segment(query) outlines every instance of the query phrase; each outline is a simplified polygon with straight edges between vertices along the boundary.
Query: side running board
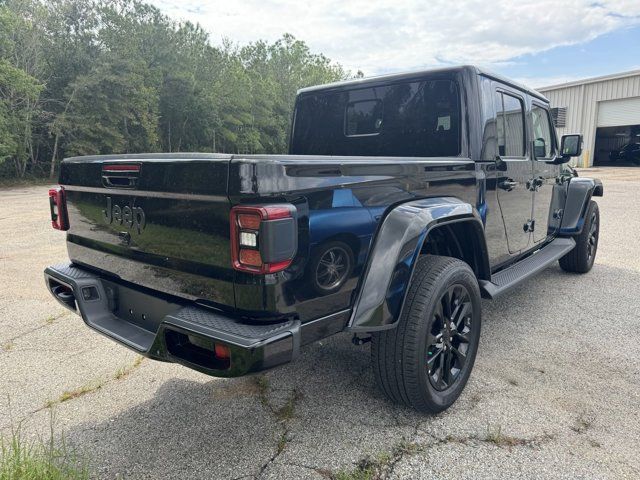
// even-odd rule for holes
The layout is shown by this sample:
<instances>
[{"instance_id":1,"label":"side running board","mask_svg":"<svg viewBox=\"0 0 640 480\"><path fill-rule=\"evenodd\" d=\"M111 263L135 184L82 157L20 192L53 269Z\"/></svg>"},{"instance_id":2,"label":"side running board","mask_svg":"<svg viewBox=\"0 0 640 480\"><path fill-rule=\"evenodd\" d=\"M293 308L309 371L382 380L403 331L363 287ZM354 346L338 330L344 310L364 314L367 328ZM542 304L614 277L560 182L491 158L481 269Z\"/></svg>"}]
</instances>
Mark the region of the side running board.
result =
<instances>
[{"instance_id":1,"label":"side running board","mask_svg":"<svg viewBox=\"0 0 640 480\"><path fill-rule=\"evenodd\" d=\"M536 252L511 266L492 275L491 281L483 280L479 281L481 292L483 297L492 299L501 295L515 287L525 280L535 275L563 256L575 247L575 240L572 238L557 238Z\"/></svg>"}]
</instances>

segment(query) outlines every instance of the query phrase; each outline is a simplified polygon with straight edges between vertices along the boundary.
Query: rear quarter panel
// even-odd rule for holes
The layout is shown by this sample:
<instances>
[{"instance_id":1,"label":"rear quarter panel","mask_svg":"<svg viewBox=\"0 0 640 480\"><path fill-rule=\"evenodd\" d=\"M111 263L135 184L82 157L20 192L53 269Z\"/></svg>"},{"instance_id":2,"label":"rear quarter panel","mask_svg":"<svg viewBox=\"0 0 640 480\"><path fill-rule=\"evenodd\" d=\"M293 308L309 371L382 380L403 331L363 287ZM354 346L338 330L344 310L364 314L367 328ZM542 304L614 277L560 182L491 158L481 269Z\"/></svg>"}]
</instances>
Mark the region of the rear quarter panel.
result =
<instances>
[{"instance_id":1,"label":"rear quarter panel","mask_svg":"<svg viewBox=\"0 0 640 480\"><path fill-rule=\"evenodd\" d=\"M232 205L284 201L297 205L299 224L299 250L290 268L283 272L262 277L235 271L235 285L236 305L242 310L279 312L283 314L296 314L304 321L323 316L351 306L353 293L357 286L362 269L356 269L338 292L324 296L314 293L308 286L306 267L313 248L332 236L326 233L335 231L335 224L339 223L341 233L364 238L371 232L373 236L387 211L398 204L415 199L441 196L454 197L475 206L479 200L476 185L476 164L469 159L458 158L424 159L419 158L341 157L288 156L235 156L231 163L230 170L229 197ZM355 197L362 200L361 207L349 207L350 215L341 217L336 223L336 214L311 209L307 197L317 192L351 189ZM375 195L370 192L379 192L381 187L392 190L395 194ZM367 240L362 256L364 262L371 244ZM362 223L368 217L368 226Z\"/></svg>"}]
</instances>

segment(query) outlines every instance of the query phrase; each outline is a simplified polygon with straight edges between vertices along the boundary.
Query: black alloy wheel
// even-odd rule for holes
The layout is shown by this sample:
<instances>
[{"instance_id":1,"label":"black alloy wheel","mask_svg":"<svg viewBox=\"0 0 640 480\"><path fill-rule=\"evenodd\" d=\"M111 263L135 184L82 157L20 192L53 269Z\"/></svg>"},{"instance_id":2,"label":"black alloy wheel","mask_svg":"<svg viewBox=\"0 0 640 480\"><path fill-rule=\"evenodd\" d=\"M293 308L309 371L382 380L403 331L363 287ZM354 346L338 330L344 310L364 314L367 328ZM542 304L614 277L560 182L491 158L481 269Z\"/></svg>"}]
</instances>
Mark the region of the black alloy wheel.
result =
<instances>
[{"instance_id":1,"label":"black alloy wheel","mask_svg":"<svg viewBox=\"0 0 640 480\"><path fill-rule=\"evenodd\" d=\"M473 313L473 308L468 290L463 285L455 284L448 288L441 297L434 313L428 335L428 343L426 365L431 385L438 391L443 391L452 386L465 366L469 352L471 331L474 326L472 321Z\"/></svg>"}]
</instances>

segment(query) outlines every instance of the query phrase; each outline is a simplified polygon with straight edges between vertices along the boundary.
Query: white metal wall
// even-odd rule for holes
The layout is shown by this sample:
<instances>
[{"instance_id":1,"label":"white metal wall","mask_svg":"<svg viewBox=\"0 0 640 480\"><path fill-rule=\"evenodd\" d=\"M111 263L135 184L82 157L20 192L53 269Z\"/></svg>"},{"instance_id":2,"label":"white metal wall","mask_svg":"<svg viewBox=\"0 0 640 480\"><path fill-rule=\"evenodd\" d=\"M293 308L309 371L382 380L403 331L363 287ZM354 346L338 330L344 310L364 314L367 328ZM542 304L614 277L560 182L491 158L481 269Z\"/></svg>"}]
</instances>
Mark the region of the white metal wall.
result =
<instances>
[{"instance_id":1,"label":"white metal wall","mask_svg":"<svg viewBox=\"0 0 640 480\"><path fill-rule=\"evenodd\" d=\"M600 80L587 80L583 83L539 89L539 91L549 99L552 107L567 107L566 127L557 129L559 137L566 133L582 133L584 137L584 147L582 157L576 163L580 166L592 166L595 141L599 102L627 98L640 97L640 71L618 78L604 78Z\"/></svg>"}]
</instances>

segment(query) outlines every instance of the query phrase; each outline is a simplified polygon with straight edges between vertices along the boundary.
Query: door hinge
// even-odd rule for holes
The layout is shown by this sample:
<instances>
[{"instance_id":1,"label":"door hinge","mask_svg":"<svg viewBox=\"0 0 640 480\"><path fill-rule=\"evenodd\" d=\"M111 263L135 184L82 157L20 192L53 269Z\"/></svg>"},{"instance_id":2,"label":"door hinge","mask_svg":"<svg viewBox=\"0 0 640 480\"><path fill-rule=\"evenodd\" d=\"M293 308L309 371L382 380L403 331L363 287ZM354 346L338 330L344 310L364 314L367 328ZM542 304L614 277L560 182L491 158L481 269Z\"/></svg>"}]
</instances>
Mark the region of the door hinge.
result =
<instances>
[{"instance_id":1,"label":"door hinge","mask_svg":"<svg viewBox=\"0 0 640 480\"><path fill-rule=\"evenodd\" d=\"M529 233L534 231L535 227L535 220L528 220L523 226L523 230L525 233Z\"/></svg>"}]
</instances>

